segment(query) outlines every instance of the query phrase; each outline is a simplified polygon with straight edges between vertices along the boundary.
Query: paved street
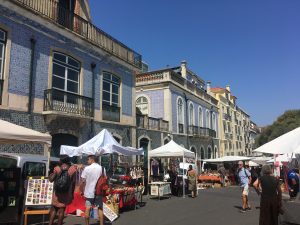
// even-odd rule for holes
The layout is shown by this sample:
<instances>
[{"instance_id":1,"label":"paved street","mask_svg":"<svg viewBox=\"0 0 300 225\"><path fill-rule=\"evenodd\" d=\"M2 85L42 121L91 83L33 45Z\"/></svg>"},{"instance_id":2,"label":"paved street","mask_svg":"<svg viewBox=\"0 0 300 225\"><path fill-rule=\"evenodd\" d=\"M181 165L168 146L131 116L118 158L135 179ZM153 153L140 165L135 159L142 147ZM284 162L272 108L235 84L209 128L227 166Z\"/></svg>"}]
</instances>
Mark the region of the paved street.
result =
<instances>
[{"instance_id":1,"label":"paved street","mask_svg":"<svg viewBox=\"0 0 300 225\"><path fill-rule=\"evenodd\" d=\"M113 225L151 225L155 224L160 225L173 225L196 224L217 225L221 224L226 225L253 225L258 224L259 208L255 208L259 206L259 200L255 192L252 190L250 194L250 201L253 207L253 210L243 214L238 211L241 203L239 187L228 187L230 188L218 189L200 190L198 198L194 199L187 197L186 199L174 197L160 201L151 199L146 200L146 206L135 210L123 212L117 220L113 222ZM78 225L83 224L83 219L76 217L67 217L65 225ZM99 224L95 221L91 221L93 225Z\"/></svg>"}]
</instances>

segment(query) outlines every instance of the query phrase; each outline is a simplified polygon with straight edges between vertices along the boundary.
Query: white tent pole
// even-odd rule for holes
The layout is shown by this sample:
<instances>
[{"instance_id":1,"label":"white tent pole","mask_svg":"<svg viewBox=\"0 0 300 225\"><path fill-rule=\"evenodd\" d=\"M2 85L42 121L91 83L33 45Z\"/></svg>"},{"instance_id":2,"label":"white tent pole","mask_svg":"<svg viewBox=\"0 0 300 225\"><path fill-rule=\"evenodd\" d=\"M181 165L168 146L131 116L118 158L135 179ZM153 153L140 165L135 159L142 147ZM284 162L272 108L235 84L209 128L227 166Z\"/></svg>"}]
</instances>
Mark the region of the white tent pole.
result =
<instances>
[{"instance_id":1,"label":"white tent pole","mask_svg":"<svg viewBox=\"0 0 300 225\"><path fill-rule=\"evenodd\" d=\"M183 198L185 198L185 183L184 174L185 162L184 153L183 155L183 177L182 175L183 183Z\"/></svg>"},{"instance_id":2,"label":"white tent pole","mask_svg":"<svg viewBox=\"0 0 300 225\"><path fill-rule=\"evenodd\" d=\"M195 160L196 172L197 175L196 176L197 178L198 172L198 167L197 163L198 159L197 152L196 150L195 156Z\"/></svg>"}]
</instances>

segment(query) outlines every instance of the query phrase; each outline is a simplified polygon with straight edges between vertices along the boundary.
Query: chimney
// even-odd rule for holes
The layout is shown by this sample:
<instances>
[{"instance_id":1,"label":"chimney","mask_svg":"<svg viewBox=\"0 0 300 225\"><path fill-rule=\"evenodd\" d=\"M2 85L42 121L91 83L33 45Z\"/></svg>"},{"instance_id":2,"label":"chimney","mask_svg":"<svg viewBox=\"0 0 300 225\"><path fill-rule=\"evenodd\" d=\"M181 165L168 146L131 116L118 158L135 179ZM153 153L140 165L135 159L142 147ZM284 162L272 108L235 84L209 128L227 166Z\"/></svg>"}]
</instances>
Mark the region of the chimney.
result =
<instances>
[{"instance_id":1,"label":"chimney","mask_svg":"<svg viewBox=\"0 0 300 225\"><path fill-rule=\"evenodd\" d=\"M207 83L207 93L210 93L211 85L211 81L207 81L206 85Z\"/></svg>"},{"instance_id":2,"label":"chimney","mask_svg":"<svg viewBox=\"0 0 300 225\"><path fill-rule=\"evenodd\" d=\"M186 79L187 71L187 63L184 59L181 63L181 71L182 77Z\"/></svg>"},{"instance_id":3,"label":"chimney","mask_svg":"<svg viewBox=\"0 0 300 225\"><path fill-rule=\"evenodd\" d=\"M230 92L231 92L230 87L230 85L226 85L226 90Z\"/></svg>"}]
</instances>

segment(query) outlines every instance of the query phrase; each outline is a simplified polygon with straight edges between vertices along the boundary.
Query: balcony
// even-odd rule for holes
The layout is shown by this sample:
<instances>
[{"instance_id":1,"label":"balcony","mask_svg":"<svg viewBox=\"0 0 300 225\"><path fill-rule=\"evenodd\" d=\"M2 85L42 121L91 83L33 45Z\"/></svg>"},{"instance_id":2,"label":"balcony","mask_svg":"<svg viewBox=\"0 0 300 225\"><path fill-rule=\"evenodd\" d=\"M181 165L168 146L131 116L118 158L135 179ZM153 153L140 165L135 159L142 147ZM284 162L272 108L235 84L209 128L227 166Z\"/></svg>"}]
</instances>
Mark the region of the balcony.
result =
<instances>
[{"instance_id":1,"label":"balcony","mask_svg":"<svg viewBox=\"0 0 300 225\"><path fill-rule=\"evenodd\" d=\"M136 126L139 128L154 130L158 130L168 132L169 130L169 122L161 119L159 118L148 117L147 115L136 115Z\"/></svg>"},{"instance_id":2,"label":"balcony","mask_svg":"<svg viewBox=\"0 0 300 225\"><path fill-rule=\"evenodd\" d=\"M163 131L168 132L169 130L169 122L165 120L161 120L160 123L160 129Z\"/></svg>"},{"instance_id":3,"label":"balcony","mask_svg":"<svg viewBox=\"0 0 300 225\"><path fill-rule=\"evenodd\" d=\"M1 106L2 102L3 88L4 80L2 79L0 79L0 104Z\"/></svg>"},{"instance_id":4,"label":"balcony","mask_svg":"<svg viewBox=\"0 0 300 225\"><path fill-rule=\"evenodd\" d=\"M102 104L102 119L104 120L116 122L120 122L120 107L110 105Z\"/></svg>"},{"instance_id":5,"label":"balcony","mask_svg":"<svg viewBox=\"0 0 300 225\"><path fill-rule=\"evenodd\" d=\"M70 93L54 89L49 89L44 91L44 111L47 112L59 112L74 115L85 117L93 117L94 113L94 103L93 99L75 94Z\"/></svg>"},{"instance_id":6,"label":"balcony","mask_svg":"<svg viewBox=\"0 0 300 225\"><path fill-rule=\"evenodd\" d=\"M229 133L225 133L225 139L231 139L232 141L233 138L233 134Z\"/></svg>"},{"instance_id":7,"label":"balcony","mask_svg":"<svg viewBox=\"0 0 300 225\"><path fill-rule=\"evenodd\" d=\"M211 137L216 138L216 131L209 128L200 127L196 126L191 126L190 124L189 129L189 135L191 135L203 137Z\"/></svg>"},{"instance_id":8,"label":"balcony","mask_svg":"<svg viewBox=\"0 0 300 225\"><path fill-rule=\"evenodd\" d=\"M229 114L223 113L223 119L226 120L231 121L231 116L227 115Z\"/></svg>"},{"instance_id":9,"label":"balcony","mask_svg":"<svg viewBox=\"0 0 300 225\"><path fill-rule=\"evenodd\" d=\"M103 31L95 26L91 23L85 19L61 6L57 0L10 0L20 5L24 8L26 8L50 20L54 23L67 29L81 36L94 45L117 57L138 68L142 68L142 56L126 46Z\"/></svg>"}]
</instances>

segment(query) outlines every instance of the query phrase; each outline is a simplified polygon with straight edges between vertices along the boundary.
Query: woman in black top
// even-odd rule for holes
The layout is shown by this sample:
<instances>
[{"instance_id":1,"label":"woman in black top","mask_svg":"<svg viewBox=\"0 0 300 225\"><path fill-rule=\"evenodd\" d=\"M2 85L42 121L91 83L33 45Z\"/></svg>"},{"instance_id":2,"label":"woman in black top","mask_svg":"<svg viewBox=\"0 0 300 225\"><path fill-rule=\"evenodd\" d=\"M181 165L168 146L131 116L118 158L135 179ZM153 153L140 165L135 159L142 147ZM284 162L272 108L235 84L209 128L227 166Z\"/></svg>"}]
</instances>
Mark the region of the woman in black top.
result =
<instances>
[{"instance_id":1,"label":"woman in black top","mask_svg":"<svg viewBox=\"0 0 300 225\"><path fill-rule=\"evenodd\" d=\"M267 165L264 165L262 169L262 176L254 182L253 186L261 193L260 208L260 210L259 225L278 225L278 216L281 209L281 197L282 199L281 193L282 195L281 190L279 182L275 177L271 175L272 173L271 167Z\"/></svg>"}]
</instances>

